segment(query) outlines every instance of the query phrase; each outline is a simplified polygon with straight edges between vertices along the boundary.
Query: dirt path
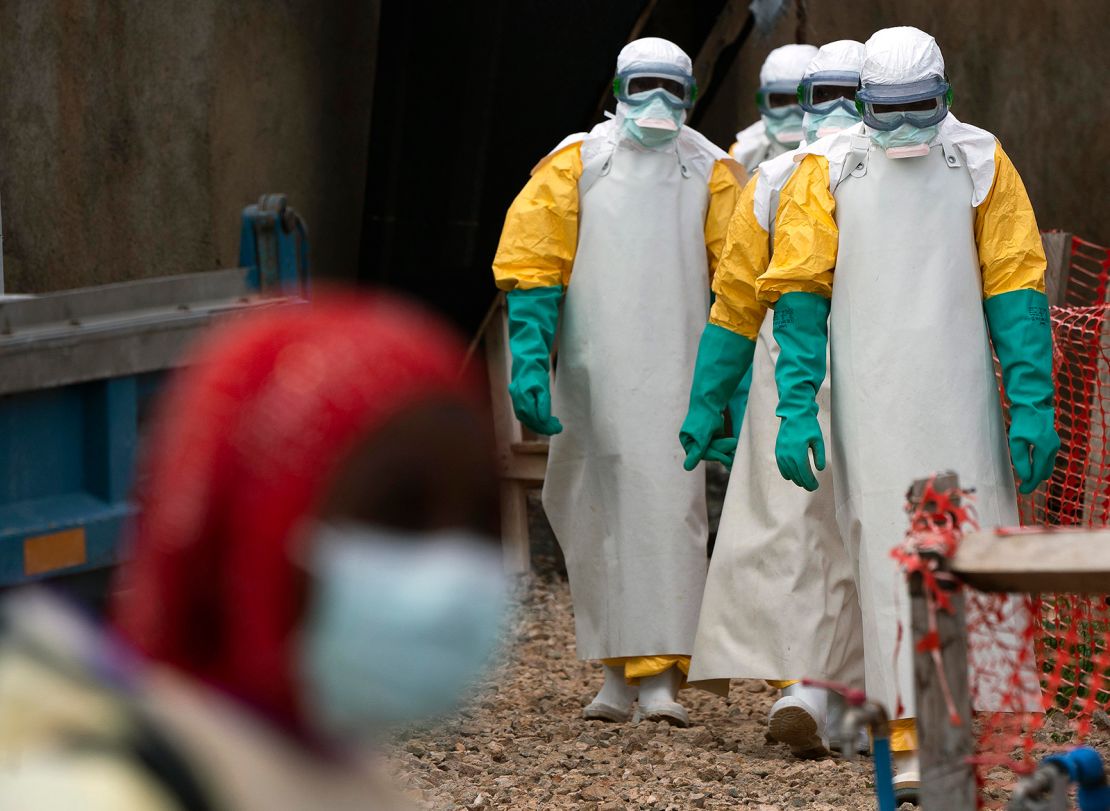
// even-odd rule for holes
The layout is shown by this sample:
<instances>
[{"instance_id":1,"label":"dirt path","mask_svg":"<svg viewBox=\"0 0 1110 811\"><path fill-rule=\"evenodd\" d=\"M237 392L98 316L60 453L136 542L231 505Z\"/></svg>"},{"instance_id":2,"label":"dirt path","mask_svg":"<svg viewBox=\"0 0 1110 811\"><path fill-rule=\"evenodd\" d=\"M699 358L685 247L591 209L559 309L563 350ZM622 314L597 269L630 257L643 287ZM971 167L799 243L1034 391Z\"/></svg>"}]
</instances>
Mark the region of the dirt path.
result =
<instances>
[{"instance_id":1,"label":"dirt path","mask_svg":"<svg viewBox=\"0 0 1110 811\"><path fill-rule=\"evenodd\" d=\"M773 696L761 682L735 682L728 700L694 690L683 692L693 723L687 730L654 723L615 725L580 720L581 709L600 685L600 667L575 660L569 588L557 575L534 579L521 587L519 611L509 635L507 658L461 718L409 736L394 752L394 763L411 795L433 809L579 809L583 811L721 809L852 811L874 808L869 761L796 761L783 746L764 743L764 721Z\"/></svg>"},{"instance_id":2,"label":"dirt path","mask_svg":"<svg viewBox=\"0 0 1110 811\"><path fill-rule=\"evenodd\" d=\"M875 808L870 760L795 760L784 746L765 742L765 720L774 695L760 682L734 681L727 700L694 689L682 692L693 723L687 730L654 723L614 725L581 720L581 709L600 687L600 666L575 659L570 596L557 547L536 500L531 509L535 575L520 583L516 594L518 607L506 636L504 660L463 713L450 722L408 734L391 750L392 764L408 794L426 808L441 811L488 809L587 811L721 809L868 811ZM987 808L1003 808L1015 776L1007 768L992 768L984 794ZM1048 746L1074 745L1074 736L1063 716L1051 716L1037 740ZM1110 762L1110 720L1105 717L1091 741ZM710 478L711 504L719 504L723 484Z\"/></svg>"}]
</instances>

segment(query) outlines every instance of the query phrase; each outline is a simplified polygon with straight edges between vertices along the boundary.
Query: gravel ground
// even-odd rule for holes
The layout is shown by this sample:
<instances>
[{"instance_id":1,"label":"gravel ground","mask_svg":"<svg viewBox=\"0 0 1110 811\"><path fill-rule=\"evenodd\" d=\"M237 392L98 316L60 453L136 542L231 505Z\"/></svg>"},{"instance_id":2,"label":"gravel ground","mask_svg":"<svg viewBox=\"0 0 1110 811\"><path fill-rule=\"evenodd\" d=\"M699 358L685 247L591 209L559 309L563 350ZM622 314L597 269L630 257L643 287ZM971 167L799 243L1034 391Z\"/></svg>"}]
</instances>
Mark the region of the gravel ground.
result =
<instances>
[{"instance_id":1,"label":"gravel ground","mask_svg":"<svg viewBox=\"0 0 1110 811\"><path fill-rule=\"evenodd\" d=\"M532 502L534 573L518 583L516 598L519 607L507 632L504 659L460 716L431 728L408 731L388 752L403 791L425 808L446 811L469 809L571 809L579 811L722 809L857 811L875 809L870 760L795 760L785 747L765 740L765 716L775 696L760 682L734 681L727 700L695 689L683 691L682 699L690 711L692 726L684 730L650 722L621 724L582 721L580 711L600 686L601 666L575 659L570 596L561 559L537 502ZM1008 770L995 767L985 793L989 807L1001 808L1013 777ZM1069 735L1065 723L1049 721L1058 744ZM1107 732L1100 730L1099 748L1107 753Z\"/></svg>"}]
</instances>

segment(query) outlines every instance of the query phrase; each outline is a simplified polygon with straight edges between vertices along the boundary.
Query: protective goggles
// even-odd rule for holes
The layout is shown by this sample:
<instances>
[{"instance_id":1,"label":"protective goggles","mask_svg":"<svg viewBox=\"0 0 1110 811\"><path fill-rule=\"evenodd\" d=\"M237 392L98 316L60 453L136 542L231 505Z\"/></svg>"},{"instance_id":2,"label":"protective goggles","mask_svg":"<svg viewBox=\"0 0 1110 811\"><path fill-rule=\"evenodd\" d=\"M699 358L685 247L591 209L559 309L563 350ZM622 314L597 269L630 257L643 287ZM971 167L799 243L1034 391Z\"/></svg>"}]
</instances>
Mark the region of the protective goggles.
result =
<instances>
[{"instance_id":1,"label":"protective goggles","mask_svg":"<svg viewBox=\"0 0 1110 811\"><path fill-rule=\"evenodd\" d=\"M841 109L854 115L858 115L855 101L857 89L859 85L859 74L848 71L824 71L809 75L803 79L797 90L797 100L804 111L815 114L828 114L837 109Z\"/></svg>"},{"instance_id":2,"label":"protective goggles","mask_svg":"<svg viewBox=\"0 0 1110 811\"><path fill-rule=\"evenodd\" d=\"M674 108L691 108L696 100L697 88L692 76L677 70L674 66L666 64L644 64L617 74L613 81L613 92L618 100L625 103L637 103L658 97Z\"/></svg>"},{"instance_id":3,"label":"protective goggles","mask_svg":"<svg viewBox=\"0 0 1110 811\"><path fill-rule=\"evenodd\" d=\"M774 119L781 119L797 113L798 101L798 85L791 82L776 82L760 87L756 94L756 102L761 115Z\"/></svg>"},{"instance_id":4,"label":"protective goggles","mask_svg":"<svg viewBox=\"0 0 1110 811\"><path fill-rule=\"evenodd\" d=\"M869 85L861 87L856 94L856 106L865 123L876 130L891 131L906 123L920 129L937 124L947 116L952 97L951 87L947 81L937 76L922 81L903 85Z\"/></svg>"}]
</instances>

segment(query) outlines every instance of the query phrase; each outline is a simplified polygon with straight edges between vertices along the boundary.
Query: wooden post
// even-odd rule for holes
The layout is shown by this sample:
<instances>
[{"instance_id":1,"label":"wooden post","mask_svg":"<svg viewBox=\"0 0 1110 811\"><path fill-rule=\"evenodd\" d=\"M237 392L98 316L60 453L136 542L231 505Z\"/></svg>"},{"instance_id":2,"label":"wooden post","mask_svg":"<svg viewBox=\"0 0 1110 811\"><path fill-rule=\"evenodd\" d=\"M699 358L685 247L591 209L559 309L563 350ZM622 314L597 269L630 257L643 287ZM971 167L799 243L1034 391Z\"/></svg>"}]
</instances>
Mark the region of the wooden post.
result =
<instances>
[{"instance_id":1,"label":"wooden post","mask_svg":"<svg viewBox=\"0 0 1110 811\"><path fill-rule=\"evenodd\" d=\"M977 807L977 791L974 771L969 759L974 755L974 739L972 729L966 629L963 595L954 582L942 579L941 586L951 601L951 612L936 609L935 616L943 677L947 684L947 695L932 650L921 651L921 642L931 635L929 603L921 574L913 573L909 579L917 727L921 773L920 801L923 811L974 811ZM910 491L910 504L919 505L926 485L931 481L938 492L958 489L958 477L951 472L915 482ZM939 572L948 571L948 560L932 554ZM951 724L948 696L960 719L960 725Z\"/></svg>"},{"instance_id":2,"label":"wooden post","mask_svg":"<svg viewBox=\"0 0 1110 811\"><path fill-rule=\"evenodd\" d=\"M1071 256L1072 235L1065 232L1054 231L1041 234L1047 262L1045 277L1046 293L1050 306L1065 306L1067 297Z\"/></svg>"},{"instance_id":3,"label":"wooden post","mask_svg":"<svg viewBox=\"0 0 1110 811\"><path fill-rule=\"evenodd\" d=\"M511 364L504 294L499 296L494 311L488 318L483 336L490 387L500 482L500 506L502 539L506 571L512 574L527 573L530 568L530 543L527 506L527 490L542 486L546 470L547 443L545 439L526 437L514 414L508 393Z\"/></svg>"}]
</instances>

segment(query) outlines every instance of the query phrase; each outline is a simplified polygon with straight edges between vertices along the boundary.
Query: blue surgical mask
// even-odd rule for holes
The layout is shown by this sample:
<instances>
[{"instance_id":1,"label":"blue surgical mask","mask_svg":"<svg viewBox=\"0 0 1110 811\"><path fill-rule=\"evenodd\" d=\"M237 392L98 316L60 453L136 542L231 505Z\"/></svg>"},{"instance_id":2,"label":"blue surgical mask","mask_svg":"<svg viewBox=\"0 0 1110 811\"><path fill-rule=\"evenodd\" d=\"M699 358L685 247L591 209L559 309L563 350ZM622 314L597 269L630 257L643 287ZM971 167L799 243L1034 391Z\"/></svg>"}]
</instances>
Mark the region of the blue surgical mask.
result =
<instances>
[{"instance_id":1,"label":"blue surgical mask","mask_svg":"<svg viewBox=\"0 0 1110 811\"><path fill-rule=\"evenodd\" d=\"M826 136L843 130L858 124L861 120L859 116L838 108L826 114L812 113L805 113L803 120L806 141L809 145Z\"/></svg>"},{"instance_id":2,"label":"blue surgical mask","mask_svg":"<svg viewBox=\"0 0 1110 811\"><path fill-rule=\"evenodd\" d=\"M622 103L624 116L623 125L625 129L636 141L649 148L663 146L676 138L685 118L685 110L668 104L656 95L641 102Z\"/></svg>"},{"instance_id":3,"label":"blue surgical mask","mask_svg":"<svg viewBox=\"0 0 1110 811\"><path fill-rule=\"evenodd\" d=\"M453 710L485 669L496 648L508 601L499 545L460 530L416 536L368 526L322 524L316 530L307 567L314 577L314 586L298 650L308 709L322 732L339 741L371 740L396 725L438 716Z\"/></svg>"},{"instance_id":4,"label":"blue surgical mask","mask_svg":"<svg viewBox=\"0 0 1110 811\"><path fill-rule=\"evenodd\" d=\"M914 126L908 123L904 123L893 130L885 131L868 128L869 136L874 143L885 150L896 148L925 145L931 142L936 136L938 132L938 125L933 125L923 128Z\"/></svg>"},{"instance_id":5,"label":"blue surgical mask","mask_svg":"<svg viewBox=\"0 0 1110 811\"><path fill-rule=\"evenodd\" d=\"M765 115L761 116L768 137L780 145L789 149L793 149L797 147L804 136L802 122L803 112L800 106L790 108L789 112L781 114L779 117L773 118Z\"/></svg>"}]
</instances>

